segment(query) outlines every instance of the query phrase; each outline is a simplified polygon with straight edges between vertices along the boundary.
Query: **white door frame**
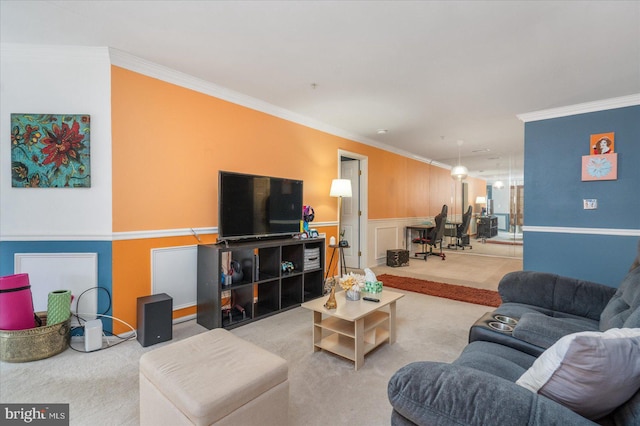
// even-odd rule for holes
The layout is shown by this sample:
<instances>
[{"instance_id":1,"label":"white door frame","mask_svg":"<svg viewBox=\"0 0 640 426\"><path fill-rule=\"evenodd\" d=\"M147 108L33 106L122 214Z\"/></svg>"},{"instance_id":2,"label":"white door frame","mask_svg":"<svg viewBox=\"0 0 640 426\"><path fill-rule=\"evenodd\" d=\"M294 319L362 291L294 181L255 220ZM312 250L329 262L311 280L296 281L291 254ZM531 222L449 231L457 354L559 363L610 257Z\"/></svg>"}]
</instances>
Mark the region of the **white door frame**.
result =
<instances>
[{"instance_id":1,"label":"white door frame","mask_svg":"<svg viewBox=\"0 0 640 426\"><path fill-rule=\"evenodd\" d=\"M359 257L359 268L362 269L368 267L367 239L368 209L368 157L360 154L348 151L342 149L338 149L337 156L337 176L341 177L341 157L346 157L359 160L361 173L360 180L360 188L359 201L361 214L358 222L359 246L361 254Z\"/></svg>"}]
</instances>

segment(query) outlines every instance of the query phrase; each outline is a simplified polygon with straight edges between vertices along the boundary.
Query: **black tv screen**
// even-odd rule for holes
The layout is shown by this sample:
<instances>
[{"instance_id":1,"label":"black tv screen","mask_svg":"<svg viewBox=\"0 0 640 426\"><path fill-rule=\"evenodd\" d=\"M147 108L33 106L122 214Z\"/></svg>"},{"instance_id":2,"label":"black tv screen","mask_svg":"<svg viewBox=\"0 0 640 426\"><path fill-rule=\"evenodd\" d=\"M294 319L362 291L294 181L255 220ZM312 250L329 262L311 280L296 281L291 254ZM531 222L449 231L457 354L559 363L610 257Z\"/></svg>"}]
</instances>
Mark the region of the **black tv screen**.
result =
<instances>
[{"instance_id":1,"label":"black tv screen","mask_svg":"<svg viewBox=\"0 0 640 426\"><path fill-rule=\"evenodd\" d=\"M292 235L300 232L300 223L302 219L303 197L303 181L276 177L243 174L231 172L219 171L219 212L218 235L220 240Z\"/></svg>"}]
</instances>

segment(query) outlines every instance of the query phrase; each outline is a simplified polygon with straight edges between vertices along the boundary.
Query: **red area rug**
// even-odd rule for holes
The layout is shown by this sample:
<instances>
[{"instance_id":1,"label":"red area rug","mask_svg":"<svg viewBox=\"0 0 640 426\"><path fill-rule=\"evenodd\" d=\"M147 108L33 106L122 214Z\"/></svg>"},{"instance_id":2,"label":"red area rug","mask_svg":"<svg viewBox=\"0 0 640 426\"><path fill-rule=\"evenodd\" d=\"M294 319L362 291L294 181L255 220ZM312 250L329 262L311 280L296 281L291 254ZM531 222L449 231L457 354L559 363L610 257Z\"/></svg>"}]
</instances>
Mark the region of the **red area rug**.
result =
<instances>
[{"instance_id":1,"label":"red area rug","mask_svg":"<svg viewBox=\"0 0 640 426\"><path fill-rule=\"evenodd\" d=\"M382 281L384 286L440 297L476 304L495 307L500 305L501 299L497 291L488 290L456 285L448 284L413 278L396 276L385 274L377 276L378 280Z\"/></svg>"}]
</instances>

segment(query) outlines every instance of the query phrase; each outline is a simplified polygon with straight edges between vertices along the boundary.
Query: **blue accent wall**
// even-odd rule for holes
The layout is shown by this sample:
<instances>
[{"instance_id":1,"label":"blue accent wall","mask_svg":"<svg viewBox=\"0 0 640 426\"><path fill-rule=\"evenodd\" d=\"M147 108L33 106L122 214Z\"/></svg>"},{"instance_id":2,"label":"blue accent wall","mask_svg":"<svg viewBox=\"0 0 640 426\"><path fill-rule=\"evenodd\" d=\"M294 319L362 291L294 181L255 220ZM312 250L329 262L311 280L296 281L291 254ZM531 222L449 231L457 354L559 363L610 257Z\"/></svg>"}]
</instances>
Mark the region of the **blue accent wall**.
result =
<instances>
[{"instance_id":1,"label":"blue accent wall","mask_svg":"<svg viewBox=\"0 0 640 426\"><path fill-rule=\"evenodd\" d=\"M0 242L0 276L10 275L14 273L14 257L15 253L97 253L98 265L98 286L105 288L109 294L102 290L98 290L98 313L112 315L112 307L110 303L110 299L112 292L112 241L21 241L17 242L13 241ZM105 331L112 331L112 320L104 318L102 320Z\"/></svg>"},{"instance_id":2,"label":"blue accent wall","mask_svg":"<svg viewBox=\"0 0 640 426\"><path fill-rule=\"evenodd\" d=\"M618 287L624 277L627 273L635 257L638 238L602 235L549 233L539 232L527 232L524 238L524 270L544 271L605 284L612 287ZM529 251L536 255L528 255Z\"/></svg>"},{"instance_id":3,"label":"blue accent wall","mask_svg":"<svg viewBox=\"0 0 640 426\"><path fill-rule=\"evenodd\" d=\"M582 228L581 233L553 232L524 232L524 269L546 271L598 282L617 287L629 268L636 254L640 224L640 106L628 107L525 123L525 207L524 214L526 226ZM581 181L582 155L589 155L590 134L615 132L615 150L618 154L618 179L610 181ZM583 210L583 199L598 199L597 210ZM588 228L597 228L602 235L588 232ZM607 235L606 229L622 230Z\"/></svg>"}]
</instances>

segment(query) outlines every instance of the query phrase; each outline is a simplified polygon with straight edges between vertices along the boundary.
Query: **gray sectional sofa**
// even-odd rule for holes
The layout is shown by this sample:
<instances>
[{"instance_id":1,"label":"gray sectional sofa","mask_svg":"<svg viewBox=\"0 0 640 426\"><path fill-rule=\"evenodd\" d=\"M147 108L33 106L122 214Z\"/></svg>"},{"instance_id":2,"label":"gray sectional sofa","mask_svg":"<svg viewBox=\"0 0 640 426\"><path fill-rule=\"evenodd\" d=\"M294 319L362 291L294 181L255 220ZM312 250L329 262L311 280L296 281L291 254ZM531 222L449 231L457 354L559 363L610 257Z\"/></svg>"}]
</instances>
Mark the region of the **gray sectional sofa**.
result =
<instances>
[{"instance_id":1,"label":"gray sectional sofa","mask_svg":"<svg viewBox=\"0 0 640 426\"><path fill-rule=\"evenodd\" d=\"M546 273L523 271L507 274L498 285L503 303L493 313L517 319L517 324L507 331L495 331L480 320L470 329L470 343L453 363L417 362L404 366L391 377L388 386L388 396L393 408L391 423L395 425L490 425L495 426L546 425L640 425L640 266L640 241L637 258L618 288ZM546 367L548 375L535 391L527 387L527 379L540 379L540 374Z\"/></svg>"}]
</instances>

